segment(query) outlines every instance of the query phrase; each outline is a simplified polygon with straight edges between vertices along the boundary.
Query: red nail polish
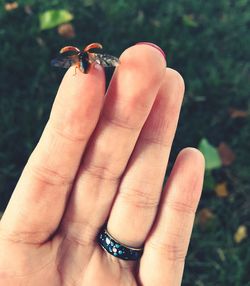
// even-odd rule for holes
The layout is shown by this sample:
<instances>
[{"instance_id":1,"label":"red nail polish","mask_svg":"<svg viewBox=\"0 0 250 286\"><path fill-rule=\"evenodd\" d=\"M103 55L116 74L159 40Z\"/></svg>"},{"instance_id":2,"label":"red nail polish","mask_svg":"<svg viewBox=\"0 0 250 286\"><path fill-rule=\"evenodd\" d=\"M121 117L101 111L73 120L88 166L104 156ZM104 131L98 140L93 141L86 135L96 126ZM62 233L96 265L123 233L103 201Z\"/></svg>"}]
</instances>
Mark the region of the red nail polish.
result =
<instances>
[{"instance_id":1,"label":"red nail polish","mask_svg":"<svg viewBox=\"0 0 250 286\"><path fill-rule=\"evenodd\" d=\"M138 45L148 45L153 47L160 51L161 53L164 57L166 60L166 56L164 52L160 47L153 43L149 42L139 42L135 44Z\"/></svg>"}]
</instances>

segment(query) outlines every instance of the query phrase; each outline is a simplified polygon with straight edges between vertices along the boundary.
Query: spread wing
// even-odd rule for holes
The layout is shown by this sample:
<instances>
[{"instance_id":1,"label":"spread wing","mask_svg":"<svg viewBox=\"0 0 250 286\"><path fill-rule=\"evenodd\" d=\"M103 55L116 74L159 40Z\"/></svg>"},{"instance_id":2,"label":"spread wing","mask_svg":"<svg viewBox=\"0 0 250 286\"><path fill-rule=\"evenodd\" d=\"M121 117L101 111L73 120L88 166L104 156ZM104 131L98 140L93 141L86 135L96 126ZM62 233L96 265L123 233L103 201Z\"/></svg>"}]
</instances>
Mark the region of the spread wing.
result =
<instances>
[{"instance_id":1,"label":"spread wing","mask_svg":"<svg viewBox=\"0 0 250 286\"><path fill-rule=\"evenodd\" d=\"M89 59L90 63L94 63L95 62L103 66L104 67L114 67L118 66L119 62L119 59L113 56L106 54L93 53L89 53Z\"/></svg>"},{"instance_id":2,"label":"spread wing","mask_svg":"<svg viewBox=\"0 0 250 286\"><path fill-rule=\"evenodd\" d=\"M68 68L73 65L79 62L79 57L74 55L75 56L62 57L64 56L58 57L56 58L51 61L51 65L55 67L66 68Z\"/></svg>"}]
</instances>

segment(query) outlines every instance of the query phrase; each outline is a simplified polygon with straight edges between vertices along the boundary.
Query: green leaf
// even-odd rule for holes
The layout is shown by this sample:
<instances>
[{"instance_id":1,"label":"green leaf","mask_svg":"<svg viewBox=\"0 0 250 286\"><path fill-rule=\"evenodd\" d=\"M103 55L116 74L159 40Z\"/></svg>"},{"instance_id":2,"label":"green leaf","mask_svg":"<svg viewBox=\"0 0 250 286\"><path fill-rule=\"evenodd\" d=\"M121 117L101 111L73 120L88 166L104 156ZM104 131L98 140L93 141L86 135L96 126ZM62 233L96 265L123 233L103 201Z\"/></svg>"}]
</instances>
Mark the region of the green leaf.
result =
<instances>
[{"instance_id":1,"label":"green leaf","mask_svg":"<svg viewBox=\"0 0 250 286\"><path fill-rule=\"evenodd\" d=\"M212 170L207 170L205 173L204 179L204 183L203 188L206 190L213 190L215 187L216 183L211 171Z\"/></svg>"},{"instance_id":2,"label":"green leaf","mask_svg":"<svg viewBox=\"0 0 250 286\"><path fill-rule=\"evenodd\" d=\"M210 170L215 169L221 167L222 164L221 161L219 154L216 148L210 144L206 138L204 138L200 141L198 149L199 147L199 149L203 154L205 158L206 165L205 168L206 170Z\"/></svg>"},{"instance_id":3,"label":"green leaf","mask_svg":"<svg viewBox=\"0 0 250 286\"><path fill-rule=\"evenodd\" d=\"M195 28L199 26L198 22L194 20L194 19L193 15L183 15L182 20L184 25L192 28Z\"/></svg>"},{"instance_id":4,"label":"green leaf","mask_svg":"<svg viewBox=\"0 0 250 286\"><path fill-rule=\"evenodd\" d=\"M42 30L51 29L61 24L71 21L74 17L69 11L65 10L48 10L43 13L39 14L40 25L40 29Z\"/></svg>"}]
</instances>

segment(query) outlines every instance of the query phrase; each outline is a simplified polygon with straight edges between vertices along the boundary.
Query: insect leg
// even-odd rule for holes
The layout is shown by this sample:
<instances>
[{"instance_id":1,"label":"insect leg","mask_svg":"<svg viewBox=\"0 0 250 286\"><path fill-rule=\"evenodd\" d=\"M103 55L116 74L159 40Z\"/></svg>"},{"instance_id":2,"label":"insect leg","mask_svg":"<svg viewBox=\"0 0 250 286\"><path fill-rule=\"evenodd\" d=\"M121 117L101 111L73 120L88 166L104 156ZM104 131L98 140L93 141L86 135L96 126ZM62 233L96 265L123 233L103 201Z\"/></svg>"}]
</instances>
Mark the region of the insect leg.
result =
<instances>
[{"instance_id":1,"label":"insect leg","mask_svg":"<svg viewBox=\"0 0 250 286\"><path fill-rule=\"evenodd\" d=\"M75 69L74 76L76 76L76 71L78 67L80 71L80 62L79 62L75 64Z\"/></svg>"}]
</instances>

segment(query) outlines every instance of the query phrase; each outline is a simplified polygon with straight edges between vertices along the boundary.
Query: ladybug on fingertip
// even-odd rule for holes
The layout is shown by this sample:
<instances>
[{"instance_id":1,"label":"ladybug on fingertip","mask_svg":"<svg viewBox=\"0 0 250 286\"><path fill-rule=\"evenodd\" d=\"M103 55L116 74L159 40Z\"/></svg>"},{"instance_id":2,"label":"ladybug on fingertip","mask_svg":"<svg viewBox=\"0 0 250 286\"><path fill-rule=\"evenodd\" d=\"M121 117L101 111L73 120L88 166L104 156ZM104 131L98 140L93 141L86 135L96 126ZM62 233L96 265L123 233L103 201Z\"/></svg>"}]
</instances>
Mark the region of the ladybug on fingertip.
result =
<instances>
[{"instance_id":1,"label":"ladybug on fingertip","mask_svg":"<svg viewBox=\"0 0 250 286\"><path fill-rule=\"evenodd\" d=\"M91 43L81 50L79 48L72 46L67 46L63 47L60 51L61 56L56 58L51 61L52 66L63 68L68 68L75 65L75 68L86 74L88 73L90 68L91 64L96 63L104 67L116 67L120 63L118 58L111 55L91 52L90 50L95 49L103 49L102 45L99 43ZM67 55L70 51L71 55Z\"/></svg>"}]
</instances>

